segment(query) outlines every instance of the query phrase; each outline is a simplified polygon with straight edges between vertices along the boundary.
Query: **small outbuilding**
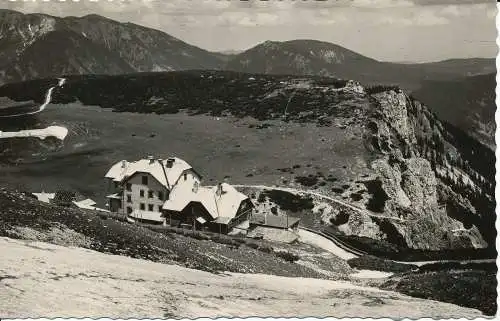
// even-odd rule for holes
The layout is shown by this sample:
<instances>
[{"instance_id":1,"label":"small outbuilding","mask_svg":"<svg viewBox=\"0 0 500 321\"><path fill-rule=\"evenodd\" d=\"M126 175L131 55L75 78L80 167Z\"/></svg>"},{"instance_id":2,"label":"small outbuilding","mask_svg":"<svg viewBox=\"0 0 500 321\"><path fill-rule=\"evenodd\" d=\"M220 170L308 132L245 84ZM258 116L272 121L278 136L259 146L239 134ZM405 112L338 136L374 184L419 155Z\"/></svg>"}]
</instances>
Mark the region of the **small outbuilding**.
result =
<instances>
[{"instance_id":1,"label":"small outbuilding","mask_svg":"<svg viewBox=\"0 0 500 321\"><path fill-rule=\"evenodd\" d=\"M272 241L291 243L295 241L299 238L298 231L300 220L300 218L293 217L285 215L263 214L254 213L250 218L247 236L253 238L260 238Z\"/></svg>"}]
</instances>

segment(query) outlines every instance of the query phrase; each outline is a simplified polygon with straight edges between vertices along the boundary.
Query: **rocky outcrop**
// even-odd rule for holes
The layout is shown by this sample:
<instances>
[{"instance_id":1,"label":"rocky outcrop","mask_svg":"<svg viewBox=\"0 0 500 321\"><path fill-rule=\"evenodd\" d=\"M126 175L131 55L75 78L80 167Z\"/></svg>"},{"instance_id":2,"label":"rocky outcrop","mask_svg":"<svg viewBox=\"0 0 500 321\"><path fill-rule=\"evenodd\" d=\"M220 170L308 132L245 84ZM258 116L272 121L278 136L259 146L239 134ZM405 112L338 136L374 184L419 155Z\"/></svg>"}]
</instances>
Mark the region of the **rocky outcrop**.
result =
<instances>
[{"instance_id":1,"label":"rocky outcrop","mask_svg":"<svg viewBox=\"0 0 500 321\"><path fill-rule=\"evenodd\" d=\"M391 166L387 160L381 159L374 161L372 165L379 175L382 190L388 195L383 214L389 217L395 217L401 219L401 221L386 220L395 227L404 238L406 243L410 248L435 250L451 248L485 248L487 244L476 227L470 226L465 227L463 223L448 216L446 207L438 203L438 182L428 160L418 157L413 157Z\"/></svg>"},{"instance_id":2,"label":"rocky outcrop","mask_svg":"<svg viewBox=\"0 0 500 321\"><path fill-rule=\"evenodd\" d=\"M448 163L449 155L453 155L454 162L460 164L461 155L459 150L445 141L448 134L440 123L422 104L407 97L405 93L399 90L386 90L372 95L374 108L373 113L366 126L369 140L369 146L376 156L370 165L377 175L371 186L376 189L370 192L373 198L366 204L367 208L389 218L398 218L399 220L384 220L385 224L391 225L403 236L408 247L419 249L474 248L485 248L488 244L480 232L479 216L473 205L461 194L461 190L477 191L477 187L474 182L475 172L469 169L468 173ZM436 163L445 163L445 175L456 177L444 184L442 169ZM366 229L373 235L372 228L366 225Z\"/></svg>"},{"instance_id":3,"label":"rocky outcrop","mask_svg":"<svg viewBox=\"0 0 500 321\"><path fill-rule=\"evenodd\" d=\"M411 144L415 142L415 135L412 128L408 114L409 114L407 103L407 97L404 92L391 90L389 91L374 95L377 102L377 109L375 112L383 117L383 121L390 127L393 128L400 138Z\"/></svg>"}]
</instances>

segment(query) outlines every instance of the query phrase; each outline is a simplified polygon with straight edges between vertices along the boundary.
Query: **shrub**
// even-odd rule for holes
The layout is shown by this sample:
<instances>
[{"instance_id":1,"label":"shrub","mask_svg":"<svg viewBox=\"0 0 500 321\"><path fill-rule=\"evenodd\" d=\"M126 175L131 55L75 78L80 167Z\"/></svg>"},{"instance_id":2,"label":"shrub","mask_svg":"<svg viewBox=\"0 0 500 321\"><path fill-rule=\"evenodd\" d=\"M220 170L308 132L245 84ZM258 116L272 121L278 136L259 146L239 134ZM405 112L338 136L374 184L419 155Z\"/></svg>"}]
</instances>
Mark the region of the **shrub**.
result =
<instances>
[{"instance_id":1,"label":"shrub","mask_svg":"<svg viewBox=\"0 0 500 321\"><path fill-rule=\"evenodd\" d=\"M366 88L366 92L371 95L392 90L393 91L399 92L401 90L399 86L395 85L373 85L375 86L370 86Z\"/></svg>"},{"instance_id":2,"label":"shrub","mask_svg":"<svg viewBox=\"0 0 500 321\"><path fill-rule=\"evenodd\" d=\"M418 269L417 265L409 264L398 263L391 260L383 259L373 256L366 255L360 257L351 259L347 261L350 267L355 268L361 269L374 270L388 272L395 272L397 273L410 271Z\"/></svg>"},{"instance_id":3,"label":"shrub","mask_svg":"<svg viewBox=\"0 0 500 321\"><path fill-rule=\"evenodd\" d=\"M296 182L304 186L309 187L316 185L318 181L318 178L315 176L306 177L304 176L299 176L295 178L295 180Z\"/></svg>"},{"instance_id":4,"label":"shrub","mask_svg":"<svg viewBox=\"0 0 500 321\"><path fill-rule=\"evenodd\" d=\"M298 211L311 209L315 206L311 197L306 197L294 194L286 191L274 190L266 190L260 194L266 196L280 207L280 209L287 211L298 212ZM275 213L273 211L273 209L270 210L275 214L277 214L277 208Z\"/></svg>"},{"instance_id":5,"label":"shrub","mask_svg":"<svg viewBox=\"0 0 500 321\"><path fill-rule=\"evenodd\" d=\"M279 257L287 261L292 263L297 261L301 258L298 255L287 251L276 251L274 254L278 257Z\"/></svg>"}]
</instances>

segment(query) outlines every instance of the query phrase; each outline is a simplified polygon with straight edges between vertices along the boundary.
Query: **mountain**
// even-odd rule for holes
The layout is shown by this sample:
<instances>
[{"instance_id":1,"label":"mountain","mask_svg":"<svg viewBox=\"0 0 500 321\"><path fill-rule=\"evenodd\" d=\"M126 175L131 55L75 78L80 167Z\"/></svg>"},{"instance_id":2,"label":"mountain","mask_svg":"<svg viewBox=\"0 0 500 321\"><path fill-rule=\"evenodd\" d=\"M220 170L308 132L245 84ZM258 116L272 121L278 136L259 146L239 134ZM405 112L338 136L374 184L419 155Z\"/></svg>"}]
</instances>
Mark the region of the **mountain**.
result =
<instances>
[{"instance_id":1,"label":"mountain","mask_svg":"<svg viewBox=\"0 0 500 321\"><path fill-rule=\"evenodd\" d=\"M441 119L445 119L456 126L469 133L484 144L488 146L493 150L495 149L495 138L494 138L496 126L495 117L496 106L495 101L496 75L493 73L489 74L473 76L454 80L442 81L432 80L424 81L422 87L411 95L431 106L439 107L434 109L436 113Z\"/></svg>"},{"instance_id":2,"label":"mountain","mask_svg":"<svg viewBox=\"0 0 500 321\"><path fill-rule=\"evenodd\" d=\"M408 90L415 90L419 88L423 80L444 80L473 75L495 72L495 59L478 58L466 59L454 59L438 62L414 64L382 62L362 55L340 46L331 43L313 40L294 40L282 42L267 41L232 57L227 64L226 69L230 70L253 73L303 75L331 76L339 78L351 79L359 81L365 85L392 84L397 84Z\"/></svg>"},{"instance_id":3,"label":"mountain","mask_svg":"<svg viewBox=\"0 0 500 321\"><path fill-rule=\"evenodd\" d=\"M24 14L9 10L0 10L0 83L70 74L120 74L141 71L158 71L192 69L216 69L221 67L223 63L219 54L214 54L184 42L163 32L130 23L121 23L96 15L89 15L82 17L68 17L62 18L41 14Z\"/></svg>"},{"instance_id":4,"label":"mountain","mask_svg":"<svg viewBox=\"0 0 500 321\"><path fill-rule=\"evenodd\" d=\"M362 211L355 211L327 201L316 200L315 206L290 215L303 215L303 224L311 227L330 226L339 236L362 247L377 247L376 251L429 250L463 249L494 248L495 235L494 168L495 159L493 151L469 136L459 128L441 120L424 104L397 87L380 86L364 87L357 82L318 77L248 74L223 71L184 71L113 76L70 76L64 86L54 89L52 106L39 115L43 122L67 127L70 133L63 145L45 147L43 142L3 141L1 159L5 186L52 190L65 186L92 197L103 197L101 178L111 164L120 159L134 159L150 153L183 155L196 168L202 168L207 174L205 179L215 181L230 177L236 184L279 185L311 189L355 205ZM0 95L23 101L36 101L56 80L47 79L0 86ZM85 169L80 176L75 168Z\"/></svg>"},{"instance_id":5,"label":"mountain","mask_svg":"<svg viewBox=\"0 0 500 321\"><path fill-rule=\"evenodd\" d=\"M491 147L494 141L494 127L492 122L494 111L495 82L494 75L496 71L495 60L486 58L452 59L438 62L411 64L381 62L361 55L335 44L310 40L295 40L283 42L265 42L230 58L226 66L229 70L253 73L328 76L356 80L367 86L386 85L396 85L409 91L415 91L416 96L420 98L436 113L443 119L458 126Z\"/></svg>"},{"instance_id":6,"label":"mountain","mask_svg":"<svg viewBox=\"0 0 500 321\"><path fill-rule=\"evenodd\" d=\"M380 66L377 61L331 43L312 40L294 40L283 42L267 41L232 57L229 61L226 67L229 70L252 73L273 74L306 75L335 76L339 78L358 79L373 68Z\"/></svg>"}]
</instances>

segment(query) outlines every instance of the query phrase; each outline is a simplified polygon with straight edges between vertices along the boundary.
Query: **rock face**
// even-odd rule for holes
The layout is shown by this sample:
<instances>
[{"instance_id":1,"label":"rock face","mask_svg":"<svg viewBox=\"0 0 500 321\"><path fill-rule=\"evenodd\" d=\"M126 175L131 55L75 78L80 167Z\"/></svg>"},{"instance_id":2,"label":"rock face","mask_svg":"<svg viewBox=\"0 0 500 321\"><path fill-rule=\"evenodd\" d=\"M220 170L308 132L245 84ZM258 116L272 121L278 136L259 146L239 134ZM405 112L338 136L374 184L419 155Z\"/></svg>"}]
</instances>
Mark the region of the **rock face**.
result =
<instances>
[{"instance_id":1,"label":"rock face","mask_svg":"<svg viewBox=\"0 0 500 321\"><path fill-rule=\"evenodd\" d=\"M379 88L378 92L370 93L373 107L365 125L366 146L372 153L369 158L369 163L373 173L373 179L364 182L371 197L363 205L378 217L372 217L361 213L351 214L343 223L339 211L323 212L323 222L335 222L338 230L348 235L364 236L415 249L439 250L444 249L475 248L484 248L493 243L494 231L486 225L492 224L492 190L489 181L494 174L484 171L481 165L473 169L470 164L474 159L468 149L472 148L473 144L467 145L454 139L443 125L425 106L411 98L399 89ZM483 147L481 151L488 154Z\"/></svg>"}]
</instances>

